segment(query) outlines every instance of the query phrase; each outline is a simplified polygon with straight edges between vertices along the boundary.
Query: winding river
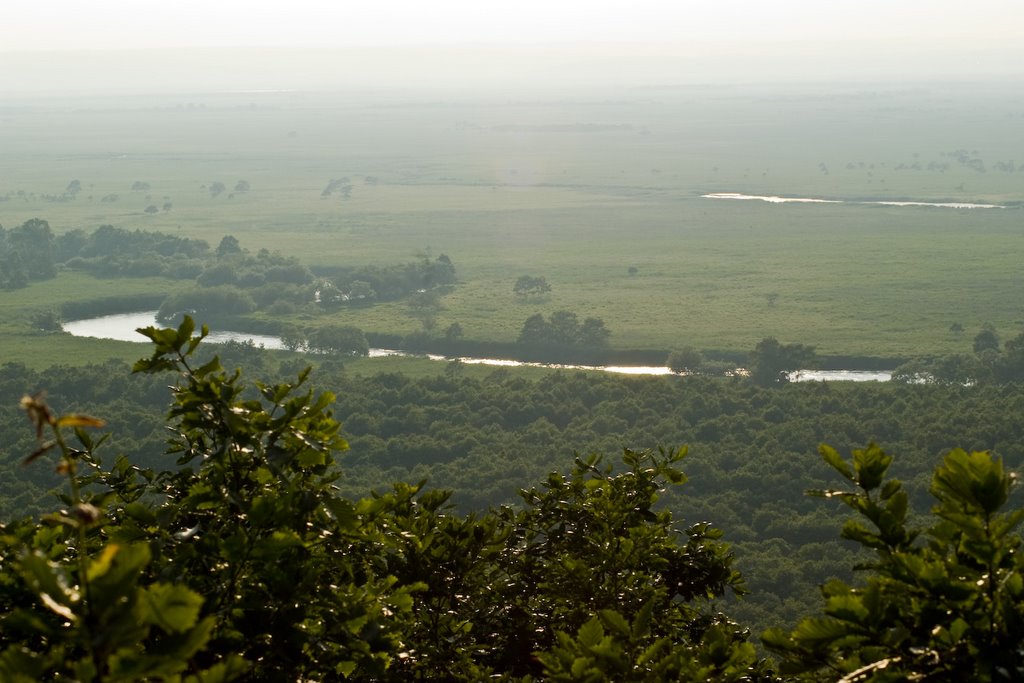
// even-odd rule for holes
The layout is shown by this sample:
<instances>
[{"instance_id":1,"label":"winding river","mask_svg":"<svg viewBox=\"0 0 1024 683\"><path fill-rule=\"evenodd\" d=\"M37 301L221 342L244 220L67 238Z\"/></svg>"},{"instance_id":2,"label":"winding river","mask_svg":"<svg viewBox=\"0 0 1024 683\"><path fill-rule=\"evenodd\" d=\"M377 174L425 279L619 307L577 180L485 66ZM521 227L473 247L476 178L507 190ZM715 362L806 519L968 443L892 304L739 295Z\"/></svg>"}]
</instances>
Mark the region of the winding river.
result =
<instances>
[{"instance_id":1,"label":"winding river","mask_svg":"<svg viewBox=\"0 0 1024 683\"><path fill-rule=\"evenodd\" d=\"M74 336L144 343L149 342L136 331L140 327L163 326L156 318L156 310L112 315L67 322L63 324L64 331ZM369 357L404 356L416 356L438 361L458 361L469 364L479 364L503 367L539 367L543 368L593 370L632 375L668 375L673 373L665 366L603 366L569 365L498 359L463 357L455 358L432 354L415 354L393 349L370 348ZM886 371L819 370L802 370L794 373L790 378L795 381L888 381L892 374ZM270 349L285 349L282 339L275 336L229 331L218 331L209 333L205 341L213 343L222 343L230 341L250 341L255 345Z\"/></svg>"},{"instance_id":2,"label":"winding river","mask_svg":"<svg viewBox=\"0 0 1024 683\"><path fill-rule=\"evenodd\" d=\"M960 202L887 201L863 201L771 196L749 195L738 193L725 192L705 194L701 197L707 199L760 201L779 204L784 203L848 204L873 205L904 207L926 207L964 209L1004 209L1008 207L1002 205Z\"/></svg>"}]
</instances>

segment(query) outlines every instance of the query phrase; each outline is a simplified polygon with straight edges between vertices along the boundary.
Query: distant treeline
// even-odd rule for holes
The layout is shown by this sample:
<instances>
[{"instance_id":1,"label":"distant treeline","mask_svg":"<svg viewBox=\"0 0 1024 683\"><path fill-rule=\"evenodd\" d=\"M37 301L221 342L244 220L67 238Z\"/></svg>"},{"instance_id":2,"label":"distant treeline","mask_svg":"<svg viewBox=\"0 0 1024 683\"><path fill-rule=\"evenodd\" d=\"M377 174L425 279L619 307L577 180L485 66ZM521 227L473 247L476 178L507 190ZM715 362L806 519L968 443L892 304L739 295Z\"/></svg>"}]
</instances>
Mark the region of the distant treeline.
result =
<instances>
[{"instance_id":1,"label":"distant treeline","mask_svg":"<svg viewBox=\"0 0 1024 683\"><path fill-rule=\"evenodd\" d=\"M30 281L48 279L56 276L57 271L53 233L48 223L38 219L32 219L13 229L7 230L0 225L0 285L5 289L16 289L27 286Z\"/></svg>"},{"instance_id":2,"label":"distant treeline","mask_svg":"<svg viewBox=\"0 0 1024 683\"><path fill-rule=\"evenodd\" d=\"M438 293L456 281L455 266L447 255L387 266L372 265L323 267L314 272L297 259L262 249L254 254L244 249L234 236L226 235L214 250L206 241L155 232L128 230L104 224L92 232L77 229L55 236L46 220L33 219L9 231L0 226L0 286L10 289L27 286L30 281L55 277L60 269L83 271L100 278L135 277L161 277L192 282L159 299L127 295L93 302L63 304L60 312L65 319L122 312L143 307L159 307L158 317L169 321L182 312L190 312L209 322L223 321L258 310L281 317L301 312L316 314L327 313L342 307L370 305L426 293Z\"/></svg>"}]
</instances>

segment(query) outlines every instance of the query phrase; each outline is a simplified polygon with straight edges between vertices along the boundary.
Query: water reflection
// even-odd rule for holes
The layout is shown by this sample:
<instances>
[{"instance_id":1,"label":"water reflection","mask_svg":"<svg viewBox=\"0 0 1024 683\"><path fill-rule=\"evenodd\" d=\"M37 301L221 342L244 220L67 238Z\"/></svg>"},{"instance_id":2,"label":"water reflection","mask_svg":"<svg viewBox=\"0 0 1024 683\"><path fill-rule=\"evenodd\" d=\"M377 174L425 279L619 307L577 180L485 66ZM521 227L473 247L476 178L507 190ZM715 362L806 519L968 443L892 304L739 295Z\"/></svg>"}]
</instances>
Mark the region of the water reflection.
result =
<instances>
[{"instance_id":1,"label":"water reflection","mask_svg":"<svg viewBox=\"0 0 1024 683\"><path fill-rule=\"evenodd\" d=\"M110 315L64 323L63 330L75 336L135 342L148 343L147 339L138 333L137 329L151 326L162 327L156 318L156 311L138 312ZM533 367L553 369L584 370L597 370L619 374L656 376L672 374L671 370L663 366L596 366L531 362L513 360L464 357L454 358L433 354L426 354L426 358L437 361L457 361L468 364L477 364L501 367ZM819 370L801 370L790 375L791 381L889 381L892 373L881 371ZM231 341L250 342L268 349L285 349L282 339L275 336L229 331L217 331L210 334L206 339L212 343L223 343ZM393 349L371 348L368 357L375 358L393 356L424 356Z\"/></svg>"},{"instance_id":2,"label":"water reflection","mask_svg":"<svg viewBox=\"0 0 1024 683\"><path fill-rule=\"evenodd\" d=\"M843 204L878 205L902 207L930 207L964 209L1004 209L1008 207L1002 205L960 202L934 202L912 201L855 201L794 197L748 195L739 193L711 193L702 195L702 198L715 199L742 200L757 200L769 203L810 203Z\"/></svg>"},{"instance_id":3,"label":"water reflection","mask_svg":"<svg viewBox=\"0 0 1024 683\"><path fill-rule=\"evenodd\" d=\"M139 328L152 327L166 327L156 319L156 310L103 316L94 318L67 322L63 324L63 330L75 336L135 342L147 342L149 341L135 330ZM228 331L218 331L208 334L206 341L213 343L223 343L231 341L251 341L254 345L270 349L285 349L281 338L274 336Z\"/></svg>"}]
</instances>

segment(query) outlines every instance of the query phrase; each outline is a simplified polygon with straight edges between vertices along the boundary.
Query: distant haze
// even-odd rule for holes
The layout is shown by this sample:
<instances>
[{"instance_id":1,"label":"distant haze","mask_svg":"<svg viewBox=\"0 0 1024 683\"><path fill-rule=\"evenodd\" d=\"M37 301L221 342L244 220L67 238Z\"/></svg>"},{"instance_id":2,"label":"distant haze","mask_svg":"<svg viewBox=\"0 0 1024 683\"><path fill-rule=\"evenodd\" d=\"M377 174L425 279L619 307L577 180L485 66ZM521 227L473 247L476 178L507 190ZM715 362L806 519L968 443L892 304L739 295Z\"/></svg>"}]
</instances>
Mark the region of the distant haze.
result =
<instances>
[{"instance_id":1,"label":"distant haze","mask_svg":"<svg viewBox=\"0 0 1024 683\"><path fill-rule=\"evenodd\" d=\"M660 52L648 45L577 45L574 49L553 45L514 46L374 47L324 49L282 48L185 48L181 49L4 53L0 89L8 93L56 92L64 94L111 91L153 92L415 87L424 89L462 87L496 89L529 87L570 90L594 86L639 86L792 82L895 82L909 80L958 80L986 76L1021 77L1021 68L996 50L980 49L942 55L885 45L868 50L861 44L792 43L770 46L680 48L665 45Z\"/></svg>"},{"instance_id":2,"label":"distant haze","mask_svg":"<svg viewBox=\"0 0 1024 683\"><path fill-rule=\"evenodd\" d=\"M985 75L1018 76L1024 71L1018 56L1024 5L1017 0L979 0L970 4L943 0L889 2L878 0L811 2L805 0L693 2L655 0L574 2L526 0L516 2L387 0L362 4L300 0L285 3L201 2L186 0L161 4L132 2L52 0L46 3L18 3L5 8L0 33L0 88L7 92L223 90L409 86L436 87L536 86L560 89L594 85L636 85L856 80L957 79Z\"/></svg>"}]
</instances>

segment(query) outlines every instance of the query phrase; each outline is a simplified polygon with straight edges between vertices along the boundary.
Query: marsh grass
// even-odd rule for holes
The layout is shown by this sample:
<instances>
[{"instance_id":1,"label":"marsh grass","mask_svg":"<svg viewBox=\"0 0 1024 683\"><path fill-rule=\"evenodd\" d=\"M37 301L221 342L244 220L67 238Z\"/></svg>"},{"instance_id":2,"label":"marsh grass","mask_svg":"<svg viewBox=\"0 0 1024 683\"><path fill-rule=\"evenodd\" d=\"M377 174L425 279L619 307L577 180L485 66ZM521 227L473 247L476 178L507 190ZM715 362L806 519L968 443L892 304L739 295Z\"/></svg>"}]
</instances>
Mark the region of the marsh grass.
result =
<instances>
[{"instance_id":1,"label":"marsh grass","mask_svg":"<svg viewBox=\"0 0 1024 683\"><path fill-rule=\"evenodd\" d=\"M230 233L252 252L263 248L298 257L313 267L396 263L446 252L456 264L461 282L443 301L437 329L458 321L469 339L508 342L530 314L565 309L604 319L618 349L750 349L765 335L816 346L821 353L897 357L968 350L965 336L947 332L957 322L969 333L988 321L1011 333L1024 325L1019 257L1024 241L1020 210L962 210L844 205L775 205L702 199L704 192L727 191L795 196L1011 202L1021 200L1024 173L997 172L993 164L1013 158L1015 102L993 87L962 87L955 98L937 89L743 91L718 88L610 93L583 99L443 99L427 102L380 95L360 99L314 94L163 96L146 101L113 100L82 109L42 104L4 112L0 174L0 222L10 228L38 215L60 232L106 224L205 239L213 246ZM4 335L18 335L24 311L123 292L171 289L179 283L129 280L104 281L63 273L57 280L0 296ZM419 326L401 303L341 311L336 317L367 330L407 335ZM543 301L516 301L511 285L522 274L544 276L554 289ZM622 124L605 132L544 130L545 124ZM985 174L958 163L951 154L962 149L986 161ZM348 178L350 198L321 194L331 179ZM55 202L72 178L84 187L76 198ZM227 191L213 198L208 189L217 180ZM252 185L249 192L231 192L239 179ZM147 216L146 205L173 205ZM149 190L131 191L134 181L148 182Z\"/></svg>"}]
</instances>

